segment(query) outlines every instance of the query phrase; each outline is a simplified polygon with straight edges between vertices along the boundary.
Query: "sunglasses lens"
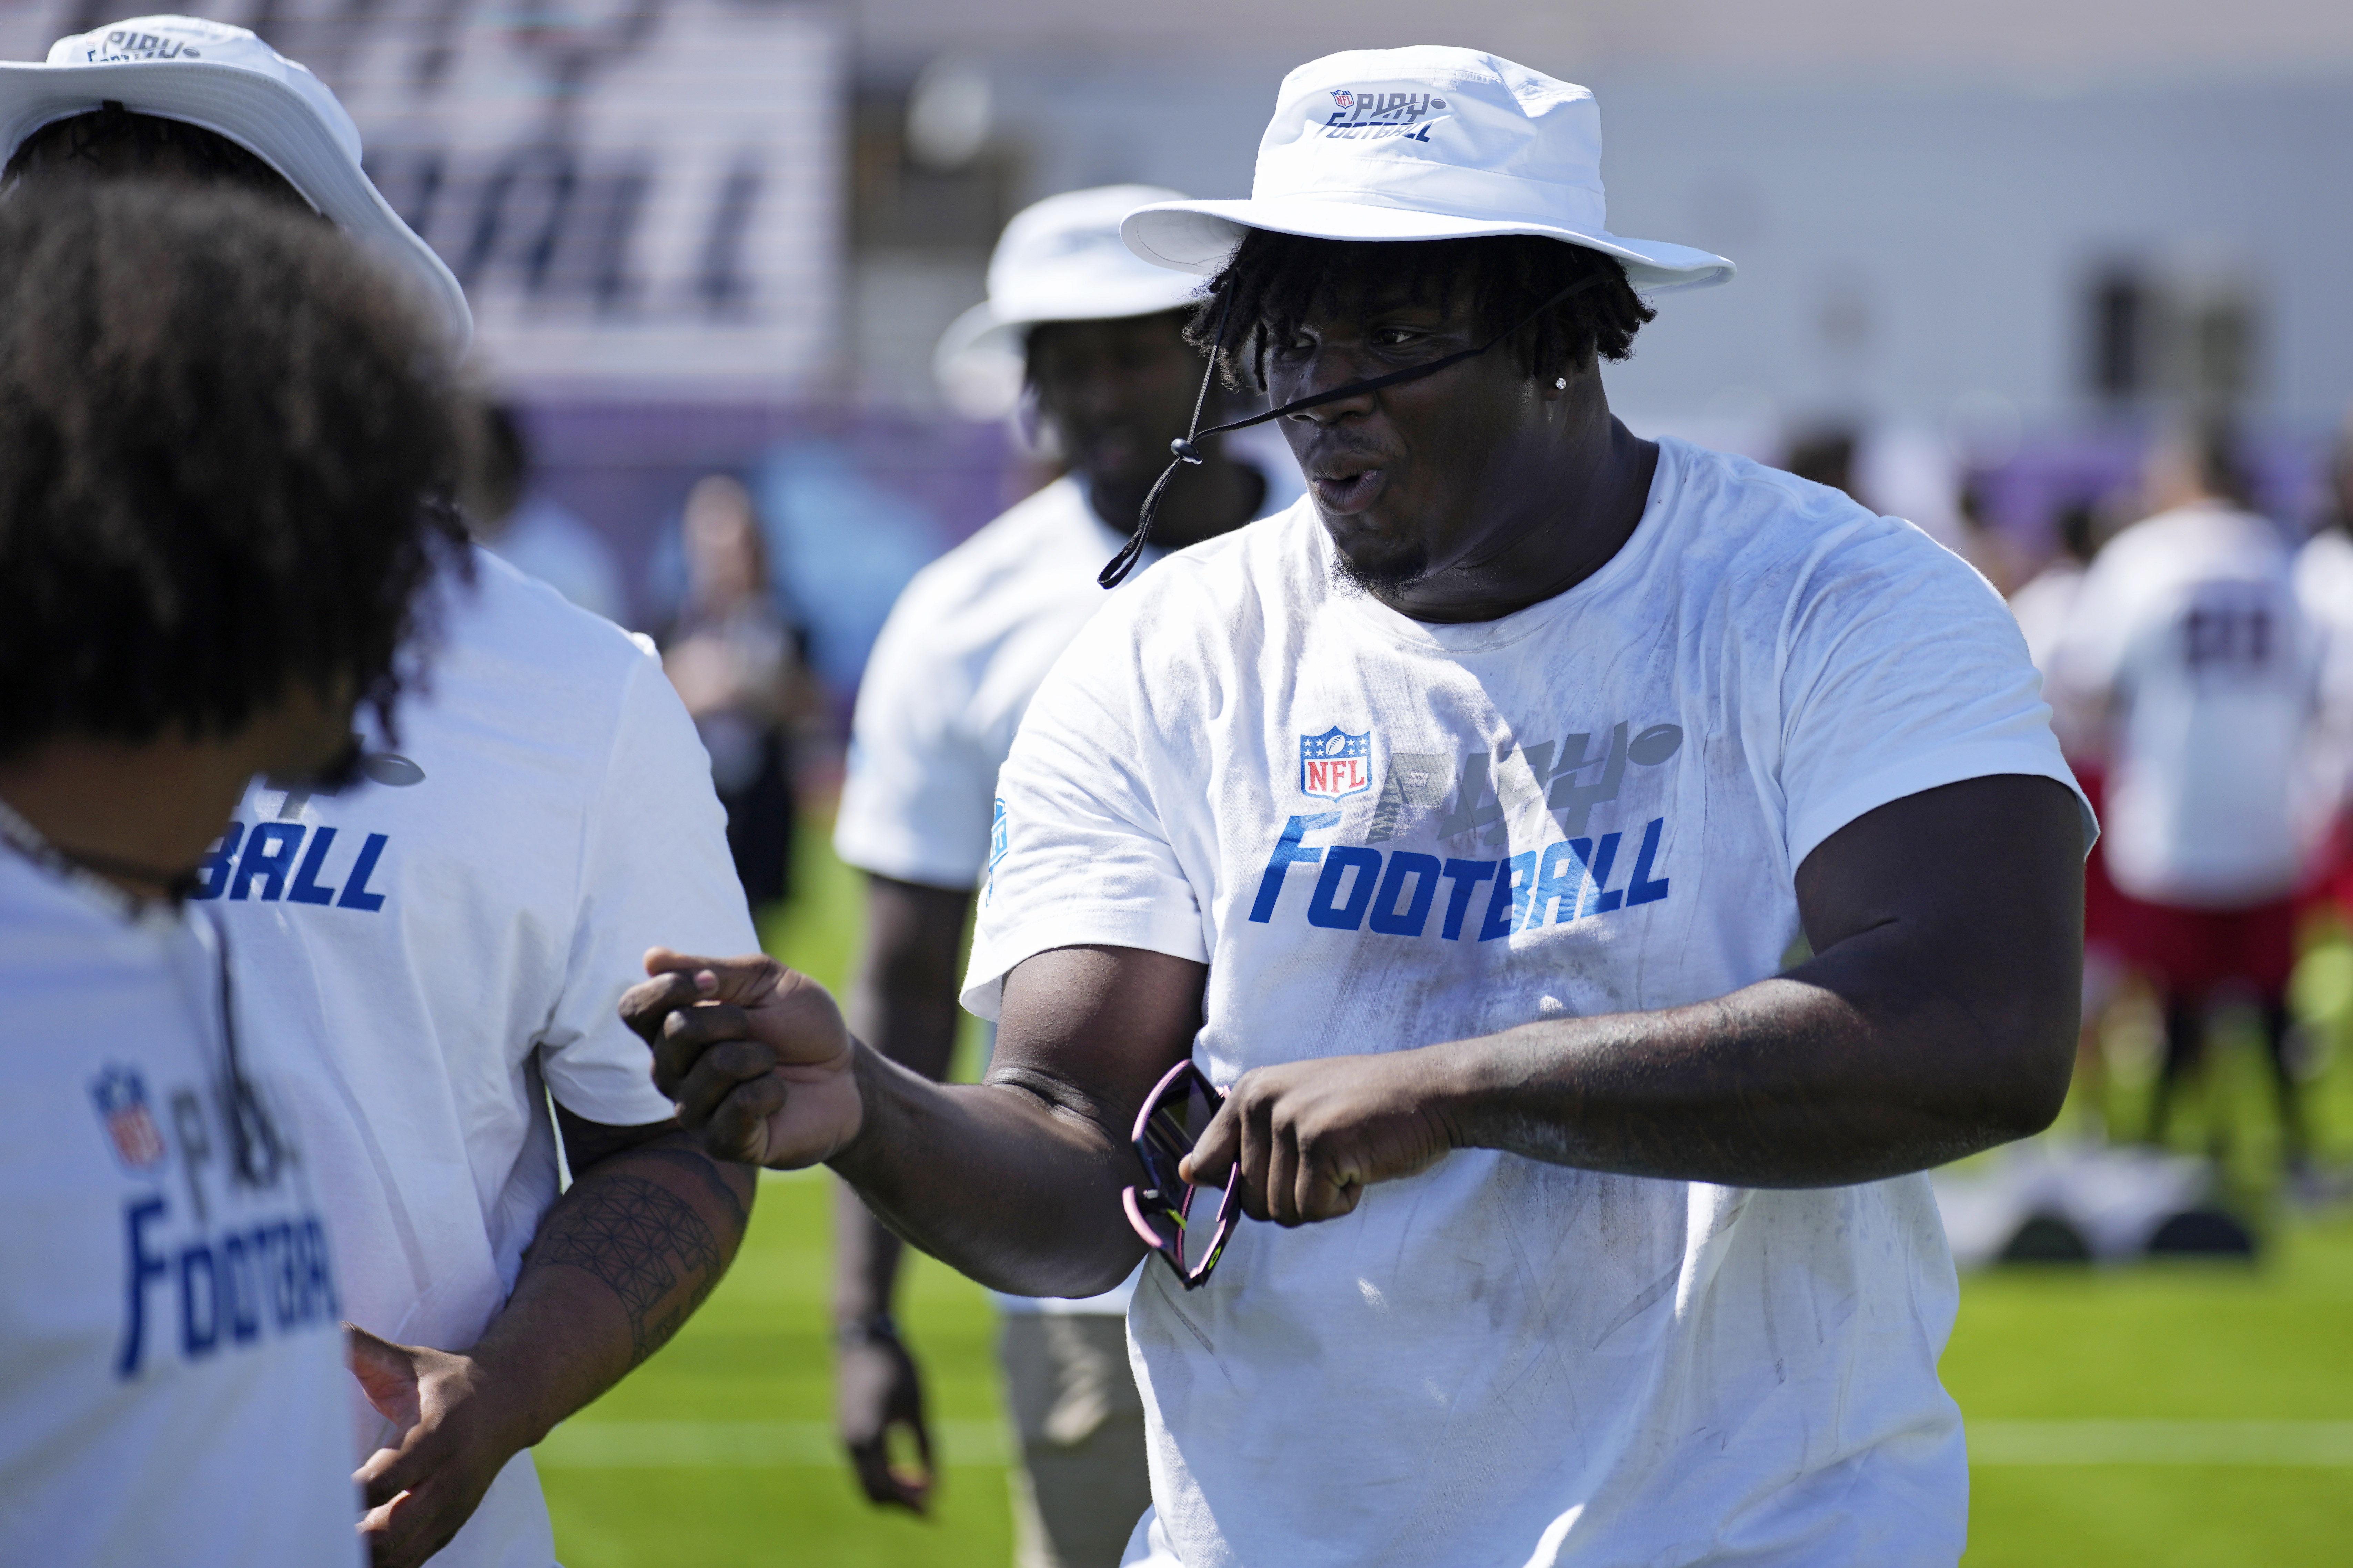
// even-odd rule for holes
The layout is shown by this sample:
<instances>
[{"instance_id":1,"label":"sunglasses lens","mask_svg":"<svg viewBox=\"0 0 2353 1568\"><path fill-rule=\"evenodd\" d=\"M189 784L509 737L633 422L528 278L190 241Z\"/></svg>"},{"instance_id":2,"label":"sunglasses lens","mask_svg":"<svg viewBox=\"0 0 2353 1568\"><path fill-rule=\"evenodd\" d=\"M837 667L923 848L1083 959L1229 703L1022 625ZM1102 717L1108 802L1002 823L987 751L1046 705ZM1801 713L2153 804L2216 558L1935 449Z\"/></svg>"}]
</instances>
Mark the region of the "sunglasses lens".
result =
<instances>
[{"instance_id":1,"label":"sunglasses lens","mask_svg":"<svg viewBox=\"0 0 2353 1568\"><path fill-rule=\"evenodd\" d=\"M1219 1225L1219 1215L1224 1205L1225 1191L1221 1187L1204 1186L1187 1189L1185 1225L1176 1248L1176 1260L1187 1277L1198 1274L1225 1244L1227 1227Z\"/></svg>"},{"instance_id":2,"label":"sunglasses lens","mask_svg":"<svg viewBox=\"0 0 2353 1568\"><path fill-rule=\"evenodd\" d=\"M1145 1136L1155 1151L1173 1166L1194 1149L1214 1119L1219 1102L1198 1078L1189 1074L1159 1100L1145 1124Z\"/></svg>"},{"instance_id":3,"label":"sunglasses lens","mask_svg":"<svg viewBox=\"0 0 2353 1568\"><path fill-rule=\"evenodd\" d=\"M1231 1226L1221 1221L1228 1194L1223 1186L1194 1186L1179 1175L1180 1162L1195 1149L1217 1114L1222 1100L1198 1073L1187 1072L1161 1095L1145 1118L1136 1147L1159 1197L1139 1197L1139 1229L1149 1229L1189 1281L1215 1262Z\"/></svg>"},{"instance_id":4,"label":"sunglasses lens","mask_svg":"<svg viewBox=\"0 0 2353 1568\"><path fill-rule=\"evenodd\" d=\"M1161 1200L1155 1196L1142 1200L1140 1209L1145 1222L1155 1239L1156 1244L1166 1248L1181 1247L1183 1231L1176 1216L1161 1206Z\"/></svg>"}]
</instances>

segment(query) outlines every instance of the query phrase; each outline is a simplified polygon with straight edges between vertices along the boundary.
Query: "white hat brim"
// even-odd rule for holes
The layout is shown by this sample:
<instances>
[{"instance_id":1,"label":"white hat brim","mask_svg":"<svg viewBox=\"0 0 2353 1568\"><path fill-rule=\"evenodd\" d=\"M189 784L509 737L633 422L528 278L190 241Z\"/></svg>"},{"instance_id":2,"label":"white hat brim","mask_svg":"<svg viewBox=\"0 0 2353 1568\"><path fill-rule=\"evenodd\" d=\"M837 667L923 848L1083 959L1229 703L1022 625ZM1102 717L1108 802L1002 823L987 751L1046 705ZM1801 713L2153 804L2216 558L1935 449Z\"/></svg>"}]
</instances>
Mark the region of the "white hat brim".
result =
<instances>
[{"instance_id":1,"label":"white hat brim","mask_svg":"<svg viewBox=\"0 0 2353 1568\"><path fill-rule=\"evenodd\" d=\"M953 339L961 348L1002 349L1020 353L1031 327L1051 321L1099 321L1154 316L1191 308L1199 303L1199 289L1191 287L1179 291L1163 283L1118 289L1093 288L1082 297L1061 296L1050 303L1036 301L1028 309L1008 309L1000 303L985 302L960 315L942 339L941 353L946 353Z\"/></svg>"},{"instance_id":2,"label":"white hat brim","mask_svg":"<svg viewBox=\"0 0 2353 1568\"><path fill-rule=\"evenodd\" d=\"M1104 290L1092 293L1082 302L1060 303L1051 308L1008 313L988 300L975 305L955 318L942 334L933 355L934 376L944 385L977 361L997 359L1023 360L1029 330L1045 322L1113 321L1161 315L1197 305L1196 290L1174 297L1165 284L1157 289Z\"/></svg>"},{"instance_id":3,"label":"white hat brim","mask_svg":"<svg viewBox=\"0 0 2353 1568\"><path fill-rule=\"evenodd\" d=\"M1029 323L1000 320L985 300L960 314L944 331L934 353L934 374L944 378L957 363L970 356L1022 356Z\"/></svg>"},{"instance_id":4,"label":"white hat brim","mask_svg":"<svg viewBox=\"0 0 2353 1568\"><path fill-rule=\"evenodd\" d=\"M1311 237L1352 241L1393 242L1532 235L1593 249L1620 258L1634 289L1648 293L1714 285L1730 279L1736 269L1730 260L1693 247L1519 220L1472 218L1373 204L1310 197L1165 202L1140 208L1123 220L1122 238L1139 258L1165 268L1206 276L1220 271L1248 229L1258 228Z\"/></svg>"},{"instance_id":5,"label":"white hat brim","mask_svg":"<svg viewBox=\"0 0 2353 1568\"><path fill-rule=\"evenodd\" d=\"M385 257L410 279L460 350L472 339L472 318L462 289L441 258L394 212L330 129L294 89L262 74L233 66L182 61L131 61L79 67L0 60L0 159L8 156L42 125L96 110L111 99L132 111L181 121L226 137L264 160L335 226Z\"/></svg>"}]
</instances>

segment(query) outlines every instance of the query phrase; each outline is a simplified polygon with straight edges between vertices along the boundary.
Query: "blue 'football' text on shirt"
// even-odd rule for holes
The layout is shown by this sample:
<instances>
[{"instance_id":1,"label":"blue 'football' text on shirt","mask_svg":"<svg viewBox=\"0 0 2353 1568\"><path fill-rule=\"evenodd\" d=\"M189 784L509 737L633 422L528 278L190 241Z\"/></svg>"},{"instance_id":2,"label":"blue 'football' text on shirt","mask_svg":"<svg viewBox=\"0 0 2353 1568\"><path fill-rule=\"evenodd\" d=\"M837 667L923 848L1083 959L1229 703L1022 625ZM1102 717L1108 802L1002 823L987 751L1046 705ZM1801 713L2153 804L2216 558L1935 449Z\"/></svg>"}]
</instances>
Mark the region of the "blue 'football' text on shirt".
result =
<instances>
[{"instance_id":1,"label":"blue 'football' text on shirt","mask_svg":"<svg viewBox=\"0 0 2353 1568\"><path fill-rule=\"evenodd\" d=\"M190 896L194 900L278 900L375 912L384 908L385 895L370 888L390 840L385 833L366 833L354 850L338 849L338 828L280 821L248 825L234 819L200 867L200 884Z\"/></svg>"},{"instance_id":2,"label":"blue 'football' text on shirt","mask_svg":"<svg viewBox=\"0 0 2353 1568\"><path fill-rule=\"evenodd\" d=\"M1330 811L1289 816L1261 873L1248 919L1263 924L1273 920L1293 866L1315 867L1314 880L1300 913L1317 928L1418 938L1434 931L1437 939L1490 941L1546 925L1617 913L1668 899L1672 884L1660 868L1667 822L1663 814L1612 831L1591 830L1594 809L1618 801L1630 765L1657 767L1681 748L1681 728L1655 724L1636 734L1621 721L1604 739L1591 731L1507 751L1500 760L1482 751L1465 757L1400 752L1393 755L1362 845L1311 845L1307 836L1337 827L1342 814ZM1516 854L1447 856L1373 847L1397 836L1401 816L1412 805L1443 813L1433 824L1438 837L1508 850L1509 817L1546 814L1566 837Z\"/></svg>"},{"instance_id":3,"label":"blue 'football' text on shirt","mask_svg":"<svg viewBox=\"0 0 2353 1568\"><path fill-rule=\"evenodd\" d=\"M153 1356L176 1351L182 1361L200 1361L224 1350L255 1345L266 1337L340 1320L341 1312L332 1278L324 1226L317 1214L291 1215L216 1233L195 1232L174 1244L159 1239L172 1221L171 1202L159 1193L128 1200L124 1205L125 1302L122 1336L115 1368L119 1379L134 1379Z\"/></svg>"},{"instance_id":4,"label":"blue 'football' text on shirt","mask_svg":"<svg viewBox=\"0 0 2353 1568\"><path fill-rule=\"evenodd\" d=\"M120 1170L135 1183L121 1206L121 1329L114 1366L118 1378L132 1381L160 1361L195 1362L300 1330L330 1326L340 1318L324 1223L303 1196L288 1150L256 1163L239 1161L235 1153L238 1119L268 1121L266 1110L219 1085L187 1082L151 1098L147 1076L137 1066L112 1061L91 1083L96 1129Z\"/></svg>"},{"instance_id":5,"label":"blue 'football' text on shirt","mask_svg":"<svg viewBox=\"0 0 2353 1568\"><path fill-rule=\"evenodd\" d=\"M1624 852L1627 835L1619 831L1560 841L1499 859L1445 858L1403 848L1386 852L1366 846L1305 844L1306 834L1337 826L1339 813L1290 816L1261 876L1248 919L1261 924L1272 921L1293 865L1320 867L1303 911L1307 924L1327 929L1418 938L1426 935L1435 914L1440 939L1490 941L1543 926L1612 913L1668 899L1672 883L1657 872L1666 819L1654 816L1644 825L1630 856ZM1623 880L1611 885L1621 865L1627 868Z\"/></svg>"}]
</instances>

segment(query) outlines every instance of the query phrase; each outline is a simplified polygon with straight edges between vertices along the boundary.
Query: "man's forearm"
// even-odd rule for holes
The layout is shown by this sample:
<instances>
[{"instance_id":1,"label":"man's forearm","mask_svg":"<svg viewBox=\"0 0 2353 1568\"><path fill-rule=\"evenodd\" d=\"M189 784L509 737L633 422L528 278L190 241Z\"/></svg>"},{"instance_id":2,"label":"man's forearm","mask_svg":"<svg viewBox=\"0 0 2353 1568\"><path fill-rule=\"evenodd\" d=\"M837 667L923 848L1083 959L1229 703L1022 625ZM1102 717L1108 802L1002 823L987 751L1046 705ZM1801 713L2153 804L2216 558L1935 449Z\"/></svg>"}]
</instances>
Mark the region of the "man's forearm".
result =
<instances>
[{"instance_id":1,"label":"man's forearm","mask_svg":"<svg viewBox=\"0 0 2353 1568\"><path fill-rule=\"evenodd\" d=\"M1657 1012L1540 1022L1432 1052L1452 1142L1590 1169L1732 1185L1816 1187L1868 1181L1930 1167L2040 1130L2055 1114L2066 1086L2074 1021L2043 1008L2007 1007L1999 985L1974 998L1921 988L1892 994L1876 977L1895 968L1873 951L1898 938L1869 931L1793 971L1708 1003Z\"/></svg>"},{"instance_id":2,"label":"man's forearm","mask_svg":"<svg viewBox=\"0 0 2353 1568\"><path fill-rule=\"evenodd\" d=\"M470 1354L501 1387L527 1447L551 1427L599 1395L667 1342L714 1288L740 1247L754 1193L754 1172L712 1160L678 1132L607 1155L581 1173L546 1215L528 1253L510 1302Z\"/></svg>"},{"instance_id":3,"label":"man's forearm","mask_svg":"<svg viewBox=\"0 0 2353 1568\"><path fill-rule=\"evenodd\" d=\"M845 1003L849 1030L881 1055L934 1082L946 1078L962 1013L957 1002L958 960L970 902L970 893L871 876L868 879L869 926L865 952ZM837 1323L855 1323L891 1312L903 1247L899 1237L874 1217L851 1187L843 1184L835 1204L834 1313Z\"/></svg>"},{"instance_id":4,"label":"man's forearm","mask_svg":"<svg viewBox=\"0 0 2353 1568\"><path fill-rule=\"evenodd\" d=\"M1120 1191L1140 1177L1129 1150L1103 1134L1103 1109L1075 1102L1060 1089L1003 1072L983 1085L937 1085L860 1046L857 1070L865 1115L859 1134L829 1163L896 1234L983 1284L1012 1294L1083 1297L1113 1288L1132 1269L1144 1248L1122 1218Z\"/></svg>"}]
</instances>

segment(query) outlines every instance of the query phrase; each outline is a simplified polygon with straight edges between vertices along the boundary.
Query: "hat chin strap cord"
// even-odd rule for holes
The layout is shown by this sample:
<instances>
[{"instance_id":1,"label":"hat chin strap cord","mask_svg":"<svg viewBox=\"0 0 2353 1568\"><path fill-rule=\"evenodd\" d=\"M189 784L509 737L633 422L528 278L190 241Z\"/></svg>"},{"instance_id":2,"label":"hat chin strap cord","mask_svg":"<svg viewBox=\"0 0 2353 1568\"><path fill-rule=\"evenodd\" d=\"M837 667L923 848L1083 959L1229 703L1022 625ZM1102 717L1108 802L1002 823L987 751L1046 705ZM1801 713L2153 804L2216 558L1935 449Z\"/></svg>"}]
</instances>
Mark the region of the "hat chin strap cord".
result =
<instances>
[{"instance_id":1,"label":"hat chin strap cord","mask_svg":"<svg viewBox=\"0 0 2353 1568\"><path fill-rule=\"evenodd\" d=\"M1199 423L1223 347L1231 303L1230 292L1221 307L1218 329L1186 437L1170 442L1173 459L1149 490L1140 509L1136 527L1128 541L1098 574L1099 585L1107 590L1118 586L1132 572L1148 543L1157 507L1173 477L1186 465L1198 466L1204 461L1196 443L1207 438L1260 425L1329 404L1424 378L1484 354L1530 325L1547 311L1603 279L1598 272L1563 289L1510 327L1478 347L1463 350L1421 364L1312 395L1250 416L1202 429Z\"/></svg>"}]
</instances>

